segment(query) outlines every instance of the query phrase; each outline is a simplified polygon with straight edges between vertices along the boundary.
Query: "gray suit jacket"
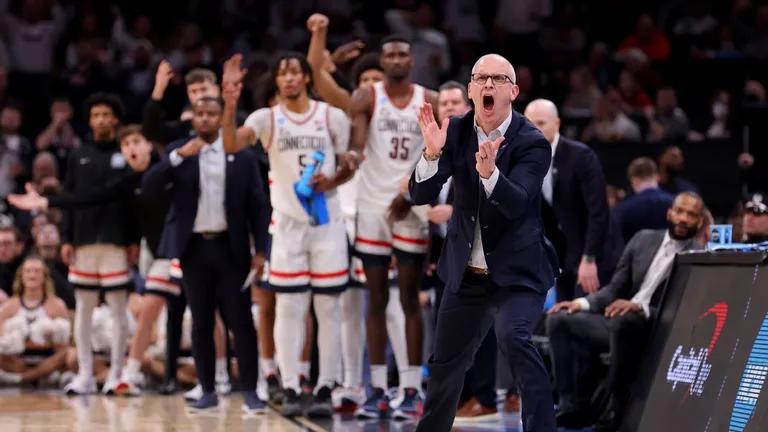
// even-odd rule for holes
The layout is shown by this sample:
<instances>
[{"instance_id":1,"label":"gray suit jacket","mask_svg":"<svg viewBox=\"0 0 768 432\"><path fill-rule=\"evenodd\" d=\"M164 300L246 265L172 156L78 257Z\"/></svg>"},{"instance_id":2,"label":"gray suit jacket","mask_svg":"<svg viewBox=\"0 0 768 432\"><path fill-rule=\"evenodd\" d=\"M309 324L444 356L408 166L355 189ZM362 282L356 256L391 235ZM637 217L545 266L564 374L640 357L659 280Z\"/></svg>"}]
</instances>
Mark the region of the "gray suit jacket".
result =
<instances>
[{"instance_id":1,"label":"gray suit jacket","mask_svg":"<svg viewBox=\"0 0 768 432\"><path fill-rule=\"evenodd\" d=\"M631 299L639 290L654 258L663 241L666 230L642 230L635 234L625 248L609 284L598 291L586 297L590 305L590 310L597 312L603 312L605 308L618 299ZM693 250L699 249L703 247L690 239L685 246L684 250ZM662 291L657 288L650 304L653 305ZM664 286L666 282L666 276L660 285Z\"/></svg>"}]
</instances>

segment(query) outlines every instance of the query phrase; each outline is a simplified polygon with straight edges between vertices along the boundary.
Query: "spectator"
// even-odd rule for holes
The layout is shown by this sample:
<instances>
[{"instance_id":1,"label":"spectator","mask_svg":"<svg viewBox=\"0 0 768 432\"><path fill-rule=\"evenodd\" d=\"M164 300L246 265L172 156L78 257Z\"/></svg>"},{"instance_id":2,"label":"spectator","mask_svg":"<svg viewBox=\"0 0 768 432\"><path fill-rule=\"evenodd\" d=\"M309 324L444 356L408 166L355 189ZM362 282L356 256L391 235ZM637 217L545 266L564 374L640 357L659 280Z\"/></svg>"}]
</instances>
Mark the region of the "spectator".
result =
<instances>
[{"instance_id":1,"label":"spectator","mask_svg":"<svg viewBox=\"0 0 768 432\"><path fill-rule=\"evenodd\" d=\"M732 127L730 114L731 112L731 96L729 92L725 90L717 90L713 98L709 118L711 122L708 126L704 125L700 130L704 129L703 133L696 130L691 130L688 135L688 140L693 141L700 141L706 138L711 139L727 139L731 137L732 133L731 129Z\"/></svg>"},{"instance_id":2,"label":"spectator","mask_svg":"<svg viewBox=\"0 0 768 432\"><path fill-rule=\"evenodd\" d=\"M142 110L153 89L154 70L152 62L153 52L153 45L147 40L141 40L134 44L134 49L128 57L131 59L130 65L123 71L121 80L123 87L122 98L126 106L127 118L131 121L135 121L141 117Z\"/></svg>"},{"instance_id":3,"label":"spectator","mask_svg":"<svg viewBox=\"0 0 768 432\"><path fill-rule=\"evenodd\" d=\"M385 17L389 27L394 33L401 33L410 39L412 52L413 63L411 74L413 81L428 88L437 88L440 84L442 75L449 70L451 63L449 47L449 42L445 34L438 30L432 28L434 14L431 6L425 2L419 2L415 8L410 12L394 9L386 12Z\"/></svg>"},{"instance_id":4,"label":"spectator","mask_svg":"<svg viewBox=\"0 0 768 432\"><path fill-rule=\"evenodd\" d=\"M593 119L587 126L582 135L582 141L589 142L595 140L603 142L618 142L622 141L633 142L639 142L641 138L640 130L637 124L628 117L621 109L621 98L619 94L616 90L612 89L606 92L597 102L594 109L594 115Z\"/></svg>"},{"instance_id":5,"label":"spectator","mask_svg":"<svg viewBox=\"0 0 768 432\"><path fill-rule=\"evenodd\" d=\"M630 115L634 113L641 112L648 108L653 106L653 102L646 92L639 86L635 77L627 68L620 72L618 84L618 87L622 102L622 109L626 114Z\"/></svg>"},{"instance_id":6,"label":"spectator","mask_svg":"<svg viewBox=\"0 0 768 432\"><path fill-rule=\"evenodd\" d=\"M689 5L688 13L677 20L674 25L673 32L675 38L681 40L686 48L693 50L698 50L710 48L715 45L719 31L719 24L716 18L712 15L711 11L712 5L706 1L691 1ZM684 52L685 56L689 56L689 52Z\"/></svg>"},{"instance_id":7,"label":"spectator","mask_svg":"<svg viewBox=\"0 0 768 432\"><path fill-rule=\"evenodd\" d=\"M601 353L610 352L610 363L607 382L610 399L609 407L595 426L598 432L618 430L624 413L633 381L636 377L663 292L662 288L669 275L676 254L689 249L701 249L702 245L694 243L694 238L702 227L705 207L701 198L696 194L684 193L676 196L673 207L665 212L665 229L644 230L634 235L624 251L610 283L597 292L575 300L556 304L551 310L547 320L547 332L550 338L557 389L560 396L558 427L581 428L591 425L594 419L589 412L589 399L595 383L589 380L589 374Z\"/></svg>"},{"instance_id":8,"label":"spectator","mask_svg":"<svg viewBox=\"0 0 768 432\"><path fill-rule=\"evenodd\" d=\"M21 262L21 249L19 245L21 241L21 234L18 229L12 226L0 227L0 290L4 292L0 296L4 299L12 295L13 291L13 282L18 268Z\"/></svg>"},{"instance_id":9,"label":"spectator","mask_svg":"<svg viewBox=\"0 0 768 432\"><path fill-rule=\"evenodd\" d=\"M554 9L554 25L547 26L541 31L540 36L541 49L551 67L557 70L561 70L569 68L581 59L586 45L586 36L583 28L579 26L579 17L574 3L562 3L559 8Z\"/></svg>"},{"instance_id":10,"label":"spectator","mask_svg":"<svg viewBox=\"0 0 768 432\"><path fill-rule=\"evenodd\" d=\"M647 14L642 14L638 19L634 33L622 41L618 48L619 52L634 49L639 49L652 61L662 61L668 59L670 52L670 46L667 37L663 31L656 27L651 17Z\"/></svg>"},{"instance_id":11,"label":"spectator","mask_svg":"<svg viewBox=\"0 0 768 432\"><path fill-rule=\"evenodd\" d=\"M632 161L628 168L628 176L634 195L628 197L616 205L612 212L612 216L626 244L637 232L643 229L660 229L666 227L666 215L674 197L660 189L658 183L659 177L656 163L651 158L641 157Z\"/></svg>"},{"instance_id":12,"label":"spectator","mask_svg":"<svg viewBox=\"0 0 768 432\"><path fill-rule=\"evenodd\" d=\"M66 18L63 11L55 1L45 2L23 1L19 16L7 10L0 10L0 31L8 43L8 47L10 51L12 70L23 74L40 75L49 73L52 67L54 50L66 23ZM3 2L0 6L5 8L11 2Z\"/></svg>"},{"instance_id":13,"label":"spectator","mask_svg":"<svg viewBox=\"0 0 768 432\"><path fill-rule=\"evenodd\" d=\"M744 236L744 240L749 243L756 243L768 241L768 202L766 202L765 197L762 193L754 193L744 205L743 228Z\"/></svg>"},{"instance_id":14,"label":"spectator","mask_svg":"<svg viewBox=\"0 0 768 432\"><path fill-rule=\"evenodd\" d=\"M587 63L589 69L599 88L606 88L610 82L611 76L611 66L608 46L603 42L598 41L593 44L589 52Z\"/></svg>"},{"instance_id":15,"label":"spectator","mask_svg":"<svg viewBox=\"0 0 768 432\"><path fill-rule=\"evenodd\" d=\"M648 140L654 142L662 141L668 143L674 143L684 141L687 137L689 130L689 122L687 116L678 105L676 94L674 89L670 87L666 87L659 90L657 94L657 99L656 110L646 109L645 114L649 124Z\"/></svg>"},{"instance_id":16,"label":"spectator","mask_svg":"<svg viewBox=\"0 0 768 432\"><path fill-rule=\"evenodd\" d=\"M551 0L499 0L497 6L494 21L494 32L495 46L500 50L501 54L517 62L527 64L534 64L541 54L539 49L538 39L543 20L552 14Z\"/></svg>"},{"instance_id":17,"label":"spectator","mask_svg":"<svg viewBox=\"0 0 768 432\"><path fill-rule=\"evenodd\" d=\"M4 106L6 102L7 98L8 82L8 71L6 66L0 65L0 106Z\"/></svg>"},{"instance_id":18,"label":"spectator","mask_svg":"<svg viewBox=\"0 0 768 432\"><path fill-rule=\"evenodd\" d=\"M515 109L522 113L529 102L536 98L535 85L533 74L531 70L528 66L524 65L516 68L516 83L519 89L518 97L515 100Z\"/></svg>"},{"instance_id":19,"label":"spectator","mask_svg":"<svg viewBox=\"0 0 768 432\"><path fill-rule=\"evenodd\" d=\"M682 150L677 146L668 146L658 158L659 174L659 185L662 190L674 196L682 192L687 191L699 193L698 187L688 180L680 177L684 169L685 162Z\"/></svg>"},{"instance_id":20,"label":"spectator","mask_svg":"<svg viewBox=\"0 0 768 432\"><path fill-rule=\"evenodd\" d=\"M20 134L23 119L21 106L17 104L7 104L0 112L0 130L7 149L15 154L19 163L14 170L14 178L18 184L26 181L31 170L34 154L34 150L29 140Z\"/></svg>"},{"instance_id":21,"label":"spectator","mask_svg":"<svg viewBox=\"0 0 768 432\"><path fill-rule=\"evenodd\" d=\"M480 6L476 0L446 0L444 4L444 16L443 27L448 33L451 42L457 54L458 54L456 76L463 77L470 75L472 65L477 58L482 45L487 39L486 31L480 17Z\"/></svg>"},{"instance_id":22,"label":"spectator","mask_svg":"<svg viewBox=\"0 0 768 432\"><path fill-rule=\"evenodd\" d=\"M753 30L751 39L744 47L744 51L748 57L760 60L768 60L768 5L764 4L757 9L755 21L755 25Z\"/></svg>"},{"instance_id":23,"label":"spectator","mask_svg":"<svg viewBox=\"0 0 768 432\"><path fill-rule=\"evenodd\" d=\"M54 282L56 296L62 299L69 310L74 310L75 306L74 289L67 279L68 269L67 265L62 262L60 255L60 251L61 243L58 228L53 224L49 223L40 227L35 236L35 251L44 261Z\"/></svg>"},{"instance_id":24,"label":"spectator","mask_svg":"<svg viewBox=\"0 0 768 432\"><path fill-rule=\"evenodd\" d=\"M50 107L50 122L46 128L37 136L36 143L37 152L49 151L53 154L61 170L61 178L65 178L66 174L66 163L69 154L72 149L77 148L81 145L81 139L75 132L72 123L73 109L68 99L64 97L58 97L53 100Z\"/></svg>"},{"instance_id":25,"label":"spectator","mask_svg":"<svg viewBox=\"0 0 768 432\"><path fill-rule=\"evenodd\" d=\"M564 117L579 118L587 118L592 116L593 109L600 98L603 95L594 81L591 72L587 66L580 66L571 71L569 80L570 90L563 104L563 113Z\"/></svg>"},{"instance_id":26,"label":"spectator","mask_svg":"<svg viewBox=\"0 0 768 432\"><path fill-rule=\"evenodd\" d=\"M125 67L129 67L134 64L132 56L137 46L148 41L152 30L152 25L151 21L147 15L139 15L133 19L130 31L126 28L126 20L118 9L117 13L112 25L110 48L113 50L113 59L120 59L121 65Z\"/></svg>"}]
</instances>

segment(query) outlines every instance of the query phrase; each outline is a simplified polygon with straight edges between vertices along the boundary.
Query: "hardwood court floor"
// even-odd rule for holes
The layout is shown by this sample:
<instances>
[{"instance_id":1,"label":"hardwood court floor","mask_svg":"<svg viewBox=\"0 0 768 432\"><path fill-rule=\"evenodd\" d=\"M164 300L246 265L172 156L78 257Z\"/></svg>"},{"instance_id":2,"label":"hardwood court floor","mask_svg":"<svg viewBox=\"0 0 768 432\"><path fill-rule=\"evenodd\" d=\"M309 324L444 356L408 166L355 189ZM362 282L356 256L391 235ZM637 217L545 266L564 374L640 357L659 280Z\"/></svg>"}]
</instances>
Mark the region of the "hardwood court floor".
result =
<instances>
[{"instance_id":1,"label":"hardwood court floor","mask_svg":"<svg viewBox=\"0 0 768 432\"><path fill-rule=\"evenodd\" d=\"M335 415L332 420L286 419L270 409L266 415L244 415L240 408L242 399L238 394L220 398L220 405L217 413L194 414L187 411L182 396L162 396L150 394L137 398L125 398L97 396L81 397L68 397L55 390L44 391L9 389L1 389L0 394L0 432L168 432L172 431L197 432L326 432L414 432L415 422L373 421L359 421L348 415ZM506 415L502 420L471 425L454 425L453 432L522 432L519 415Z\"/></svg>"}]
</instances>

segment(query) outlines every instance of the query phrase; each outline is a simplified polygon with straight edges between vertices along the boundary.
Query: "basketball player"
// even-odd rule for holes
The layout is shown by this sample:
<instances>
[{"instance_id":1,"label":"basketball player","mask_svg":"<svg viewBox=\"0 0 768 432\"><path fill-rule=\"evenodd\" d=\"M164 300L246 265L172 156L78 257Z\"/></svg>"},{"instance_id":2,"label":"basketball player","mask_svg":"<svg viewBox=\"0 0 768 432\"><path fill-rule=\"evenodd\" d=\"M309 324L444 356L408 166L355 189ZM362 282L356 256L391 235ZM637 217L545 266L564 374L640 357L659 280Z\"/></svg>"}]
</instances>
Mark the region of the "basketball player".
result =
<instances>
[{"instance_id":1,"label":"basketball player","mask_svg":"<svg viewBox=\"0 0 768 432\"><path fill-rule=\"evenodd\" d=\"M65 217L62 229L62 259L69 266L69 281L75 286L76 306L74 329L79 368L78 376L64 389L69 394L86 394L95 392L97 388L92 375L93 357L91 346L92 312L98 304L100 291L104 291L104 297L112 312L116 330L112 339L110 373L103 389L104 394L112 394L117 386L123 366L128 336L128 326L125 312L128 298L127 293L132 287L128 263L137 257L139 237L133 221L126 210L129 204L125 199L104 206L65 212ZM98 92L87 99L85 110L94 139L70 153L64 192L76 195L88 193L96 187L121 175L126 169L126 162L120 152L116 139L116 131L123 111L122 104L117 96Z\"/></svg>"},{"instance_id":2,"label":"basketball player","mask_svg":"<svg viewBox=\"0 0 768 432\"><path fill-rule=\"evenodd\" d=\"M352 148L356 155L365 151L366 160L360 165L357 218L357 232L355 247L362 260L370 297L366 327L371 369L373 394L357 412L358 417L379 417L387 412L385 348L386 334L385 312L388 301L388 270L393 250L396 254L400 298L406 317L406 332L410 367L400 372L401 385L405 388L403 400L395 410L394 417L400 419L420 416L422 402L421 387L422 325L418 295L418 285L423 273L424 258L428 245L428 224L411 211L403 212L409 205L399 192L402 180L411 172L422 152L423 140L417 123L417 109L425 100L437 105L437 93L412 83L409 76L413 62L409 40L398 36L389 36L382 42L380 61L386 79L370 87L357 89L352 97L350 112L352 123ZM405 213L404 219L392 222L389 213Z\"/></svg>"},{"instance_id":3,"label":"basketball player","mask_svg":"<svg viewBox=\"0 0 768 432\"><path fill-rule=\"evenodd\" d=\"M293 53L280 56L272 72L278 89L279 105L254 111L238 131L237 142L225 141L225 151L236 152L246 145L260 141L268 154L270 165L270 193L273 210L272 245L270 257L269 283L276 293L275 339L284 392L281 413L289 417L302 413L298 362L304 338L304 320L312 297L318 323L319 375L312 405L308 408L308 414L329 417L333 414L331 396L340 359L338 348L340 344L340 310L339 293L343 291L348 281L348 264L345 227L341 213L336 187L350 178L353 172L348 161L349 122L344 112L309 97L308 91L311 79L311 69L303 55ZM312 220L296 195L293 185L302 177L302 172L318 150L326 156L312 180L316 192L324 192L329 221L322 225ZM225 64L224 86L241 86L240 54ZM235 127L227 123L226 128Z\"/></svg>"}]
</instances>

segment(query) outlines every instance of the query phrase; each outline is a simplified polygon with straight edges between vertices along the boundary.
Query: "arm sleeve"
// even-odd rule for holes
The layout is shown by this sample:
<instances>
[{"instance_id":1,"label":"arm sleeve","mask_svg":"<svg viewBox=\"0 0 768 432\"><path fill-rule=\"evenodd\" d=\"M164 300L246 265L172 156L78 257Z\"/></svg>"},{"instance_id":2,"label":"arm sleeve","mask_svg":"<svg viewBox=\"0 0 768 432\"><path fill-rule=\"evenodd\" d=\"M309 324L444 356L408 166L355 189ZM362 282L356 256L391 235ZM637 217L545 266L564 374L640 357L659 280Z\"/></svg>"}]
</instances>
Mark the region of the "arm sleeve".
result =
<instances>
[{"instance_id":1,"label":"arm sleeve","mask_svg":"<svg viewBox=\"0 0 768 432\"><path fill-rule=\"evenodd\" d=\"M498 169L494 169L492 175L487 179L480 177L482 183L486 194L486 197L490 197L492 194L500 175Z\"/></svg>"},{"instance_id":2,"label":"arm sleeve","mask_svg":"<svg viewBox=\"0 0 768 432\"><path fill-rule=\"evenodd\" d=\"M438 160L428 161L422 156L419 160L416 166L414 175L416 183L420 183L434 176L438 172L439 164Z\"/></svg>"},{"instance_id":3,"label":"arm sleeve","mask_svg":"<svg viewBox=\"0 0 768 432\"><path fill-rule=\"evenodd\" d=\"M351 125L348 116L341 110L337 108L329 106L329 126L333 141L336 154L341 154L349 150L349 145Z\"/></svg>"},{"instance_id":4,"label":"arm sleeve","mask_svg":"<svg viewBox=\"0 0 768 432\"><path fill-rule=\"evenodd\" d=\"M105 184L97 189L85 194L75 194L65 191L62 193L48 198L49 207L68 208L78 208L98 205L117 200L122 199L128 196L126 192L130 189L129 186L132 181L132 178L138 174L134 172L125 172L119 176L111 179Z\"/></svg>"},{"instance_id":5,"label":"arm sleeve","mask_svg":"<svg viewBox=\"0 0 768 432\"><path fill-rule=\"evenodd\" d=\"M585 244L583 255L600 256L606 239L609 226L609 213L606 194L606 184L602 168L597 157L592 151L588 151L586 163L578 164L581 168L578 180L588 215L587 222Z\"/></svg>"},{"instance_id":6,"label":"arm sleeve","mask_svg":"<svg viewBox=\"0 0 768 432\"><path fill-rule=\"evenodd\" d=\"M634 252L637 247L638 239L639 235L635 235L625 248L619 261L609 284L604 287L597 292L587 296L586 300L590 303L591 309L599 311L603 310L620 296L621 292L627 288L632 282L632 264L634 256Z\"/></svg>"},{"instance_id":7,"label":"arm sleeve","mask_svg":"<svg viewBox=\"0 0 768 432\"><path fill-rule=\"evenodd\" d=\"M535 205L535 201L539 196L544 178L550 166L551 158L551 147L547 140L541 137L526 145L518 159L511 167L506 175L498 170L494 172L499 172L498 178L492 193L488 198L491 205L495 206L498 211L508 219L512 220L517 218L531 206Z\"/></svg>"},{"instance_id":8,"label":"arm sleeve","mask_svg":"<svg viewBox=\"0 0 768 432\"><path fill-rule=\"evenodd\" d=\"M75 179L77 176L78 161L80 152L76 150L71 152L70 153L67 162L67 175L62 190L64 194L74 195ZM61 227L61 236L63 244L71 243L73 241L74 231L74 211L71 209L67 209L62 212L63 215Z\"/></svg>"},{"instance_id":9,"label":"arm sleeve","mask_svg":"<svg viewBox=\"0 0 768 432\"><path fill-rule=\"evenodd\" d=\"M245 121L244 126L252 130L257 140L262 142L266 146L268 146L270 142L272 130L272 114L270 108L262 108L250 114Z\"/></svg>"},{"instance_id":10,"label":"arm sleeve","mask_svg":"<svg viewBox=\"0 0 768 432\"><path fill-rule=\"evenodd\" d=\"M165 113L161 103L150 98L147 102L144 108L142 123L142 133L151 141L164 143L168 138L165 132L165 125L164 123Z\"/></svg>"}]
</instances>

